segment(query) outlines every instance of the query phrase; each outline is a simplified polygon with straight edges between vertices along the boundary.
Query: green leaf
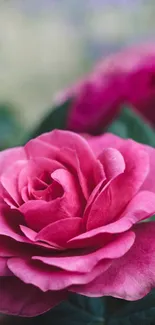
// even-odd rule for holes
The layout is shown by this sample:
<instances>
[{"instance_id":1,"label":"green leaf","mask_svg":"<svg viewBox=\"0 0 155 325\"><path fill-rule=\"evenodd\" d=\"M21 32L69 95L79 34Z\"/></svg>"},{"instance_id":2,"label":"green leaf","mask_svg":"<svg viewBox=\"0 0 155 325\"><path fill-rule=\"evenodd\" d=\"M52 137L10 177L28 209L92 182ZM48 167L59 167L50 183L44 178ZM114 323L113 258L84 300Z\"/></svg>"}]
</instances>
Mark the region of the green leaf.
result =
<instances>
[{"instance_id":1,"label":"green leaf","mask_svg":"<svg viewBox=\"0 0 155 325\"><path fill-rule=\"evenodd\" d=\"M137 301L129 302L122 301L122 307L120 308L111 315L108 320L107 325L139 325L137 324L144 325L151 325L155 324L155 290L151 290L153 291L150 293L145 297L144 298ZM119 299L112 298L113 301L111 301L112 304L117 306L117 303ZM120 305L121 307L121 302Z\"/></svg>"},{"instance_id":2,"label":"green leaf","mask_svg":"<svg viewBox=\"0 0 155 325\"><path fill-rule=\"evenodd\" d=\"M0 150L6 149L6 148L14 146L18 144L20 135L21 135L22 129L18 122L17 121L13 112L13 108L8 104L2 103L0 103Z\"/></svg>"},{"instance_id":3,"label":"green leaf","mask_svg":"<svg viewBox=\"0 0 155 325\"><path fill-rule=\"evenodd\" d=\"M123 138L129 138L133 139L138 142L149 145L155 147L155 133L154 131L147 122L143 120L140 116L135 113L132 108L125 108L123 109L122 109L119 115L108 128L107 131L117 135Z\"/></svg>"},{"instance_id":4,"label":"green leaf","mask_svg":"<svg viewBox=\"0 0 155 325\"><path fill-rule=\"evenodd\" d=\"M47 115L40 123L36 128L29 136L27 140L28 140L37 136L38 136L43 133L51 131L55 129L62 129L62 130L66 128L67 120L68 116L68 112L71 104L71 99L66 101L62 104L63 105L53 107L52 109Z\"/></svg>"},{"instance_id":5,"label":"green leaf","mask_svg":"<svg viewBox=\"0 0 155 325\"><path fill-rule=\"evenodd\" d=\"M47 313L36 318L36 320L35 324L40 324L67 325L103 325L105 324L104 319L104 299L102 298L90 298L75 294L71 294L68 300L64 302L57 306Z\"/></svg>"}]
</instances>

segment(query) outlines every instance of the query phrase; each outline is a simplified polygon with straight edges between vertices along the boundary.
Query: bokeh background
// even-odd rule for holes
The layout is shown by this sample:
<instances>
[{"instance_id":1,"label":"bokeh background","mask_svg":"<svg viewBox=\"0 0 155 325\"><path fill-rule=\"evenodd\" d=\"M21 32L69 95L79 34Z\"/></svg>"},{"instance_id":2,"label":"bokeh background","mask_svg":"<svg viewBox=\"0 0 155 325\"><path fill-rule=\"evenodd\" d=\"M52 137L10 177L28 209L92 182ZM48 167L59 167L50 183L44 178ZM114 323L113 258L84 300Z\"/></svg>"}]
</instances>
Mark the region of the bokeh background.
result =
<instances>
[{"instance_id":1,"label":"bokeh background","mask_svg":"<svg viewBox=\"0 0 155 325\"><path fill-rule=\"evenodd\" d=\"M52 100L56 93L76 80L89 71L90 71L95 62L112 52L117 51L127 45L135 43L140 43L145 40L153 40L155 33L155 0L38 0L0 0L0 148L12 145L18 142L21 135L34 127L52 105Z\"/></svg>"}]
</instances>

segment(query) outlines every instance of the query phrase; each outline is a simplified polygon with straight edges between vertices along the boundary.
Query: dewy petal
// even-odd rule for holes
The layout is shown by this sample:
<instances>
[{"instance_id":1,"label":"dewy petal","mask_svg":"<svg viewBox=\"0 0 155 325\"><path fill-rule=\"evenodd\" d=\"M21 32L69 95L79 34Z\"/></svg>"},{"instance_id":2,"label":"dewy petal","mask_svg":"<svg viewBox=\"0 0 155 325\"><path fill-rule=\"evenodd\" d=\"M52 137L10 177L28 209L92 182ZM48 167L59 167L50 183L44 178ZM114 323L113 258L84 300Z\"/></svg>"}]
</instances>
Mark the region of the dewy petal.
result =
<instances>
[{"instance_id":1,"label":"dewy petal","mask_svg":"<svg viewBox=\"0 0 155 325\"><path fill-rule=\"evenodd\" d=\"M137 300L142 298L149 293L151 289L155 287L155 239L154 241L155 233L155 222L150 222L146 223L137 224L133 229L135 231L136 237L135 242L131 248L124 256L113 261L113 263L106 273L104 273L90 283L84 286L75 286L71 289L78 293L90 296L96 297L105 295L105 296L109 295L118 298L129 300Z\"/></svg>"},{"instance_id":2,"label":"dewy petal","mask_svg":"<svg viewBox=\"0 0 155 325\"><path fill-rule=\"evenodd\" d=\"M155 194L151 192L147 191L142 191L137 194L132 200L120 216L120 219L116 220L116 221L106 225L86 232L70 240L67 245L71 248L71 247L76 248L89 247L93 245L100 245L105 242L106 238L112 235L120 233L130 229L133 225L140 221L150 217L155 213Z\"/></svg>"},{"instance_id":3,"label":"dewy petal","mask_svg":"<svg viewBox=\"0 0 155 325\"><path fill-rule=\"evenodd\" d=\"M36 238L37 242L38 240L41 241L51 244L55 243L56 244L59 246L64 246L67 242L68 240L81 233L83 229L83 225L82 220L81 218L66 218L68 219L63 219L50 224L44 228L37 234Z\"/></svg>"},{"instance_id":4,"label":"dewy petal","mask_svg":"<svg viewBox=\"0 0 155 325\"><path fill-rule=\"evenodd\" d=\"M45 293L40 290L32 285L25 284L18 279L14 277L4 277L0 279L0 312L6 314L10 314L19 316L32 317L36 316L43 313L47 311L59 303L67 297L67 295L64 291L54 292L49 291Z\"/></svg>"},{"instance_id":5,"label":"dewy petal","mask_svg":"<svg viewBox=\"0 0 155 325\"><path fill-rule=\"evenodd\" d=\"M78 272L85 272L83 273L91 272L94 267L101 261L105 259L114 259L119 257L125 254L130 248L133 245L135 237L134 233L129 231L119 235L113 241L106 245L102 248L92 252L77 256L76 255L72 256L65 256L52 257L36 256L32 257L32 259L41 261L45 264L57 267L67 271ZM67 255L67 251L66 254Z\"/></svg>"}]
</instances>

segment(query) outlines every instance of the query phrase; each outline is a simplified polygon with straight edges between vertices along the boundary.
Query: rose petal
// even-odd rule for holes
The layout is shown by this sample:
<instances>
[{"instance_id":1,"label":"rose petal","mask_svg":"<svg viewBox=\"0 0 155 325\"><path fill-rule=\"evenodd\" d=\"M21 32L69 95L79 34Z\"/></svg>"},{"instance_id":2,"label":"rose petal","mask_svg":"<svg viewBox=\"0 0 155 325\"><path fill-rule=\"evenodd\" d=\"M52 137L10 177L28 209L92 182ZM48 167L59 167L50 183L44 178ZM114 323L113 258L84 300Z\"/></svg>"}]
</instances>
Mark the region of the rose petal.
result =
<instances>
[{"instance_id":1,"label":"rose petal","mask_svg":"<svg viewBox=\"0 0 155 325\"><path fill-rule=\"evenodd\" d=\"M42 200L30 200L24 203L19 209L24 216L28 226L34 230L39 231L46 226L51 223L65 218L72 217L81 217L84 207L84 199L80 191L79 184L69 171L62 169L58 169L52 173L51 177L56 181L63 187L64 191L64 195L53 200L49 202L46 202ZM46 218L44 217L46 214Z\"/></svg>"},{"instance_id":2,"label":"rose petal","mask_svg":"<svg viewBox=\"0 0 155 325\"><path fill-rule=\"evenodd\" d=\"M33 244L37 246L44 247L42 248L47 248L51 250L53 249L54 250L63 250L63 247L57 245L57 244L50 242L50 244L47 244L43 242L39 242L39 240L37 241L36 239L37 233L31 229L25 226L21 225L20 224L20 228L23 233L32 243Z\"/></svg>"},{"instance_id":3,"label":"rose petal","mask_svg":"<svg viewBox=\"0 0 155 325\"><path fill-rule=\"evenodd\" d=\"M135 152L140 150L144 150L148 153L149 157L150 169L146 179L142 187L144 191L145 190L149 190L155 192L155 182L153 177L152 176L155 172L155 166L154 162L155 158L155 149L149 146L138 143L132 140L126 140L112 134L107 133L106 135L95 137L88 137L87 140L90 146L97 156L101 154L103 148L107 148L110 147L115 148L119 150L125 145L127 149L131 145L132 145Z\"/></svg>"},{"instance_id":4,"label":"rose petal","mask_svg":"<svg viewBox=\"0 0 155 325\"><path fill-rule=\"evenodd\" d=\"M44 228L37 234L36 239L37 240L43 241L52 245L54 243L61 246L64 246L68 240L81 233L83 228L82 218L68 218L67 219L63 219L48 225Z\"/></svg>"},{"instance_id":5,"label":"rose petal","mask_svg":"<svg viewBox=\"0 0 155 325\"><path fill-rule=\"evenodd\" d=\"M66 204L65 205L65 200L61 198L58 198L50 202L46 202L42 200L32 200L27 202L20 207L20 210L24 217L28 226L29 227L36 231L39 231L53 222L55 222L59 220L61 220L72 217L71 212L72 211L68 211L68 208Z\"/></svg>"},{"instance_id":6,"label":"rose petal","mask_svg":"<svg viewBox=\"0 0 155 325\"><path fill-rule=\"evenodd\" d=\"M116 259L106 273L104 273L87 285L83 286L74 286L71 290L76 292L82 294L95 297L106 295L108 295L123 299L130 300L135 300L140 299L147 295L151 289L155 287L155 242L154 238L155 232L155 225L154 221L149 223L142 223L135 226L134 229L136 235L136 239L134 244L128 252L122 257L117 260Z\"/></svg>"},{"instance_id":7,"label":"rose petal","mask_svg":"<svg viewBox=\"0 0 155 325\"><path fill-rule=\"evenodd\" d=\"M78 273L80 272L73 273L59 270L55 270L55 268L45 265L41 262L32 260L28 260L21 258L10 258L8 261L8 266L11 271L19 278L25 283L32 284L36 286L40 289L45 292L51 290L62 290L74 284L83 284L87 283L91 281L104 271L108 269L111 264L111 262L107 260L100 262L91 272L87 273Z\"/></svg>"},{"instance_id":8,"label":"rose petal","mask_svg":"<svg viewBox=\"0 0 155 325\"><path fill-rule=\"evenodd\" d=\"M39 176L45 171L49 172L50 174L56 170L56 169L64 167L59 162L43 157L38 157L36 158L30 159L25 166L21 171L19 175L18 181L18 185L19 191L20 193L24 187L28 185L28 180L37 177L41 177Z\"/></svg>"},{"instance_id":9,"label":"rose petal","mask_svg":"<svg viewBox=\"0 0 155 325\"><path fill-rule=\"evenodd\" d=\"M58 150L58 148L56 148L52 142L44 141L45 140L41 137L43 136L40 136L36 138L29 141L29 143L28 141L24 147L25 152L27 156L29 159L34 158L41 157L52 158L54 155L54 158ZM48 136L48 133L47 134ZM45 134L44 135L45 137Z\"/></svg>"},{"instance_id":10,"label":"rose petal","mask_svg":"<svg viewBox=\"0 0 155 325\"><path fill-rule=\"evenodd\" d=\"M108 200L111 199L109 195L107 200L105 199L107 191L109 193L106 189L110 187L109 186L113 179L124 172L125 168L125 163L122 155L116 149L108 148L106 150L105 148L99 158L103 165L106 177L109 182L105 183L105 181L102 186L102 191L100 185L100 191L98 191L98 196L96 192L93 200L92 199L92 195L90 197L87 203L87 205L84 214L84 218L83 218L87 223L87 228L88 230L102 226L106 222L107 204ZM92 194L96 191L96 189L92 192ZM108 211L108 218L109 216L109 209Z\"/></svg>"},{"instance_id":11,"label":"rose petal","mask_svg":"<svg viewBox=\"0 0 155 325\"><path fill-rule=\"evenodd\" d=\"M67 246L77 248L84 247L88 247L102 243L103 244L108 236L109 240L109 235L113 234L117 234L125 231L131 228L133 224L134 224L149 217L155 213L155 194L151 192L146 191L142 191L137 194L131 201L127 207L120 216L120 219L107 225L88 231L76 237L69 240Z\"/></svg>"},{"instance_id":12,"label":"rose petal","mask_svg":"<svg viewBox=\"0 0 155 325\"><path fill-rule=\"evenodd\" d=\"M22 256L25 252L26 245L22 243L16 242L16 241L12 239L7 237L8 236L0 236L0 257L5 257L20 256L22 253ZM30 247L29 248L30 250Z\"/></svg>"},{"instance_id":13,"label":"rose petal","mask_svg":"<svg viewBox=\"0 0 155 325\"><path fill-rule=\"evenodd\" d=\"M6 166L6 169L1 176L0 181L3 187L7 192L11 198L12 199L13 199L15 203L15 207L20 205L22 204L22 200L20 192L18 190L18 178L21 171L25 166L27 163L28 162L24 160L20 160L11 165L11 167ZM5 197L5 192L3 196Z\"/></svg>"},{"instance_id":14,"label":"rose petal","mask_svg":"<svg viewBox=\"0 0 155 325\"><path fill-rule=\"evenodd\" d=\"M155 175L154 177L155 173L155 149L151 147L147 146L143 146L147 152L149 156L150 166L150 171L147 178L146 179L142 187L143 190L147 190L151 191L155 193Z\"/></svg>"},{"instance_id":15,"label":"rose petal","mask_svg":"<svg viewBox=\"0 0 155 325\"><path fill-rule=\"evenodd\" d=\"M49 202L46 202L42 200L31 200L22 205L20 208L21 213L23 214L26 222L29 228L31 228L36 231L39 231L45 227L52 222L60 218L61 219L69 217L68 212L67 214L65 210L60 211L61 202L62 202L61 198L58 198L53 201Z\"/></svg>"},{"instance_id":16,"label":"rose petal","mask_svg":"<svg viewBox=\"0 0 155 325\"><path fill-rule=\"evenodd\" d=\"M77 132L82 132L95 133L99 132L103 127L107 125L107 124L118 111L120 106L120 102L123 101L121 88L120 83L121 79L120 76L115 73L111 79L109 75L102 75L102 79L98 75L97 78L91 77L87 82L87 79L85 83L77 97L73 103L73 106L70 112L68 120L68 128ZM109 97L110 99L110 107L109 104Z\"/></svg>"},{"instance_id":17,"label":"rose petal","mask_svg":"<svg viewBox=\"0 0 155 325\"><path fill-rule=\"evenodd\" d=\"M103 171L98 161L96 160L94 155L86 140L81 136L72 132L55 130L51 132L41 135L38 139L46 143L51 144L56 147L60 149L57 153L57 155L54 154L54 158L56 158L62 163L69 163L76 171L80 169L81 172L87 184L87 188L90 192L94 188L94 184L98 183L103 175ZM76 160L72 155L72 160L70 156L70 152L76 152ZM65 155L63 154L65 150ZM89 161L89 164L86 162Z\"/></svg>"},{"instance_id":18,"label":"rose petal","mask_svg":"<svg viewBox=\"0 0 155 325\"><path fill-rule=\"evenodd\" d=\"M96 156L98 156L102 153L103 149L108 148L114 148L118 150L120 149L121 145L125 143L126 140L123 139L119 137L109 133L105 133L104 135L98 136L91 136L86 139L93 152L94 152Z\"/></svg>"},{"instance_id":19,"label":"rose petal","mask_svg":"<svg viewBox=\"0 0 155 325\"><path fill-rule=\"evenodd\" d=\"M55 257L33 256L32 259L41 261L45 264L58 267L67 271L78 272L91 272L92 270L98 263L99 262L104 259L110 259L117 258L125 254L130 248L133 244L135 237L134 233L132 232L127 232L123 234L118 235L120 236L115 238L114 239L114 240L102 248L84 255L74 256L66 256L60 257L62 256Z\"/></svg>"},{"instance_id":20,"label":"rose petal","mask_svg":"<svg viewBox=\"0 0 155 325\"><path fill-rule=\"evenodd\" d=\"M35 238L37 234L38 233L33 230L23 225L20 225L20 228L22 232L27 238L33 242L34 240L35 242Z\"/></svg>"},{"instance_id":21,"label":"rose petal","mask_svg":"<svg viewBox=\"0 0 155 325\"><path fill-rule=\"evenodd\" d=\"M2 235L10 237L15 240L21 242L26 242L26 239L22 234L18 225L23 223L23 219L22 216L18 210L15 210L11 209L6 205L0 205L0 235Z\"/></svg>"},{"instance_id":22,"label":"rose petal","mask_svg":"<svg viewBox=\"0 0 155 325\"><path fill-rule=\"evenodd\" d=\"M9 314L28 317L33 317L43 313L47 311L59 303L66 298L66 294L62 291L56 292L47 291L49 292L44 293L37 288L31 285L26 284L22 282L18 279L14 277L4 277L0 279L0 289L1 287L0 294L0 311L5 314Z\"/></svg>"},{"instance_id":23,"label":"rose petal","mask_svg":"<svg viewBox=\"0 0 155 325\"><path fill-rule=\"evenodd\" d=\"M15 148L7 149L3 151L0 152L0 175L6 170L6 166L10 166L10 162L12 164L17 161L22 160L27 160L27 157L25 152L23 148L21 147L17 147Z\"/></svg>"},{"instance_id":24,"label":"rose petal","mask_svg":"<svg viewBox=\"0 0 155 325\"><path fill-rule=\"evenodd\" d=\"M64 199L62 203L62 207L60 207L61 210L65 204L66 207L66 211L67 209L70 214L70 216L75 217L81 217L83 212L84 204L85 202L80 191L79 185L76 179L72 175L69 171L61 169L57 169L56 171L51 174L52 178L59 183L63 187L64 191Z\"/></svg>"},{"instance_id":25,"label":"rose petal","mask_svg":"<svg viewBox=\"0 0 155 325\"><path fill-rule=\"evenodd\" d=\"M119 175L108 184L108 186L105 186L94 202L88 216L87 225L87 230L99 227L110 222L116 218L119 218L122 211L135 194L136 194L144 182L148 174L149 168L149 159L148 154L140 149L136 152L133 144L129 146L124 146L121 151L125 160L126 166L124 173Z\"/></svg>"},{"instance_id":26,"label":"rose petal","mask_svg":"<svg viewBox=\"0 0 155 325\"><path fill-rule=\"evenodd\" d=\"M124 159L120 152L118 150L111 148L107 148L103 150L99 157L99 159L101 162L103 166L104 170L107 180L109 180L113 179L120 174L124 172L125 168L125 164Z\"/></svg>"},{"instance_id":27,"label":"rose petal","mask_svg":"<svg viewBox=\"0 0 155 325\"><path fill-rule=\"evenodd\" d=\"M8 258L0 257L0 277L5 276L11 276L12 274L12 272L8 269L7 262Z\"/></svg>"}]
</instances>

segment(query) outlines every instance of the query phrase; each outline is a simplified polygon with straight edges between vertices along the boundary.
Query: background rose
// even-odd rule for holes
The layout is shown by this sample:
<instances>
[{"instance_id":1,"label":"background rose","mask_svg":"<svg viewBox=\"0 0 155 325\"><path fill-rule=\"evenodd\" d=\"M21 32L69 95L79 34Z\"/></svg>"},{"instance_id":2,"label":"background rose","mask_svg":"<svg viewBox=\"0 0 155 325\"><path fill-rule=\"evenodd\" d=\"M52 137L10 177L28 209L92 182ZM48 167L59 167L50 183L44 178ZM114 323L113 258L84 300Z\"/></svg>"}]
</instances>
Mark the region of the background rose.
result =
<instances>
[{"instance_id":1,"label":"background rose","mask_svg":"<svg viewBox=\"0 0 155 325\"><path fill-rule=\"evenodd\" d=\"M135 107L135 109L148 119L151 123L155 123L155 116L154 112L155 102L155 44L148 44L132 48L128 48L124 51L118 54L112 55L105 59L97 65L92 73L84 80L75 85L61 95L59 100L63 100L67 97L73 97L73 104L72 104L68 120L68 128L78 132L86 132L99 133L111 120L119 110L122 104L127 103Z\"/></svg>"},{"instance_id":2,"label":"background rose","mask_svg":"<svg viewBox=\"0 0 155 325\"><path fill-rule=\"evenodd\" d=\"M1 312L29 316L33 316L44 312L67 297L67 293L73 291L90 296L110 295L129 300L136 300L147 294L155 284L155 250L154 235L155 227L153 222L145 223L138 223L151 216L155 211L155 184L153 180L154 170L154 158L155 152L153 148L141 145L131 140L126 141L109 134L103 136L85 139L78 135L65 131L53 131L28 142L24 147L6 150L0 153L0 289Z\"/></svg>"}]
</instances>

